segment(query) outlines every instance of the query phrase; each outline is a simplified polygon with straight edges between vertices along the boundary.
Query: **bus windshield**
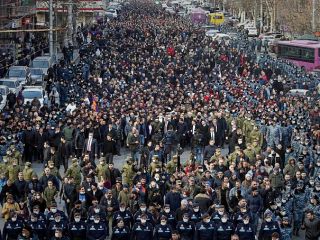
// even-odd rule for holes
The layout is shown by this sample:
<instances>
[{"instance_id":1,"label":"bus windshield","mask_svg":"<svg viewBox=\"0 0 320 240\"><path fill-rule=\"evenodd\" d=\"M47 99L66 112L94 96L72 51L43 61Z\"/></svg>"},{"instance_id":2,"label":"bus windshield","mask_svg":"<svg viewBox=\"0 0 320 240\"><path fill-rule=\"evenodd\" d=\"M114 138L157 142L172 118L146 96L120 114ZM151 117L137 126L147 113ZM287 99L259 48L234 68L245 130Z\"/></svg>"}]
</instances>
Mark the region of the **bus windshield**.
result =
<instances>
[{"instance_id":1,"label":"bus windshield","mask_svg":"<svg viewBox=\"0 0 320 240\"><path fill-rule=\"evenodd\" d=\"M279 45L278 48L279 49L278 53L279 57L287 58L288 59L302 61L312 63L314 63L315 59L315 49L313 48L302 47L285 45Z\"/></svg>"}]
</instances>

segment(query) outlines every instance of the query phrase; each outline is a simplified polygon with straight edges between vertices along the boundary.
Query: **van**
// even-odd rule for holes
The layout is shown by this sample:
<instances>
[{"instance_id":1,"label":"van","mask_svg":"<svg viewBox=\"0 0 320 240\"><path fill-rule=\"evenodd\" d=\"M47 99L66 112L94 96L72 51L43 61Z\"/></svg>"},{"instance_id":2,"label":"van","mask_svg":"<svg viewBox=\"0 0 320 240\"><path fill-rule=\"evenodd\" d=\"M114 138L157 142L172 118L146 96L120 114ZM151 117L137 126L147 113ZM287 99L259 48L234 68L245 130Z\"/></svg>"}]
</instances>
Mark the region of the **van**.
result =
<instances>
[{"instance_id":1,"label":"van","mask_svg":"<svg viewBox=\"0 0 320 240\"><path fill-rule=\"evenodd\" d=\"M37 68L42 70L44 75L44 79L47 80L48 76L48 69L54 65L55 63L55 61L53 57L47 56L42 56L35 58L32 62L31 68Z\"/></svg>"}]
</instances>

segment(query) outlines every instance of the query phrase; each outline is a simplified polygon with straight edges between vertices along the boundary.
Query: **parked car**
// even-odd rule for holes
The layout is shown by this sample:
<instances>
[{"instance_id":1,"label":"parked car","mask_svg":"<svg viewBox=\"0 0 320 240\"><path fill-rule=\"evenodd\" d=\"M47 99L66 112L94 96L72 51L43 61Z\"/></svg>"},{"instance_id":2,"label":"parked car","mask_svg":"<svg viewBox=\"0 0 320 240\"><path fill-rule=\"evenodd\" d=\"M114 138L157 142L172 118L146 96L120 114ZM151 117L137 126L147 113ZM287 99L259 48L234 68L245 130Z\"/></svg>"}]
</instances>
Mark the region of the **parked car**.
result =
<instances>
[{"instance_id":1,"label":"parked car","mask_svg":"<svg viewBox=\"0 0 320 240\"><path fill-rule=\"evenodd\" d=\"M215 37L219 32L219 30L213 29L206 31L205 34L207 37Z\"/></svg>"},{"instance_id":2,"label":"parked car","mask_svg":"<svg viewBox=\"0 0 320 240\"><path fill-rule=\"evenodd\" d=\"M9 93L9 88L6 86L0 86L0 111L2 111L6 105L7 100L7 96Z\"/></svg>"},{"instance_id":3,"label":"parked car","mask_svg":"<svg viewBox=\"0 0 320 240\"><path fill-rule=\"evenodd\" d=\"M41 86L44 82L44 74L41 68L30 68L31 77L30 84L34 85L38 85L40 84Z\"/></svg>"},{"instance_id":4,"label":"parked car","mask_svg":"<svg viewBox=\"0 0 320 240\"><path fill-rule=\"evenodd\" d=\"M4 79L0 79L0 86L6 86L10 89L8 90L11 91L17 95L18 95L21 90L22 90L22 86L20 82L17 78L2 78Z\"/></svg>"},{"instance_id":5,"label":"parked car","mask_svg":"<svg viewBox=\"0 0 320 240\"><path fill-rule=\"evenodd\" d=\"M43 106L44 103L48 101L48 98L44 89L40 86L25 86L22 92L22 96L24 97L24 103L25 105L28 101L29 102L31 103L34 98L37 98L39 101L41 106Z\"/></svg>"},{"instance_id":6,"label":"parked car","mask_svg":"<svg viewBox=\"0 0 320 240\"><path fill-rule=\"evenodd\" d=\"M117 18L118 14L118 11L116 9L110 8L108 10L107 8L106 15L107 17L112 18Z\"/></svg>"},{"instance_id":7,"label":"parked car","mask_svg":"<svg viewBox=\"0 0 320 240\"><path fill-rule=\"evenodd\" d=\"M7 76L9 78L11 78L18 79L20 83L24 85L24 84L28 84L30 80L30 76L31 76L29 67L25 66L11 66L8 71Z\"/></svg>"},{"instance_id":8,"label":"parked car","mask_svg":"<svg viewBox=\"0 0 320 240\"><path fill-rule=\"evenodd\" d=\"M44 76L44 80L46 80L48 76L48 69L54 65L55 63L55 61L53 57L47 56L42 56L35 58L32 62L31 67L34 68L40 68L43 72Z\"/></svg>"}]
</instances>

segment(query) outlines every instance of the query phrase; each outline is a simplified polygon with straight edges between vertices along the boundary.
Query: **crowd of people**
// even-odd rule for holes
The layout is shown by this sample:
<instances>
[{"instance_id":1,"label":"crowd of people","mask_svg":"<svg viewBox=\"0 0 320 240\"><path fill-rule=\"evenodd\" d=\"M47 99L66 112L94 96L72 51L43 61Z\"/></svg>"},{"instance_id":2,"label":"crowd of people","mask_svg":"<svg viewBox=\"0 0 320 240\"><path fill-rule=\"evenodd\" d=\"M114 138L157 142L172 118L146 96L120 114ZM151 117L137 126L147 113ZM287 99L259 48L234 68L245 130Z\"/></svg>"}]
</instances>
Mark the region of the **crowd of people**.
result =
<instances>
[{"instance_id":1,"label":"crowd of people","mask_svg":"<svg viewBox=\"0 0 320 240\"><path fill-rule=\"evenodd\" d=\"M307 80L302 87L310 90L310 96L289 95L286 91L308 77L297 68L284 61L259 53L255 41L247 37L246 33L226 26L220 30L237 32L237 37L228 41L212 41L200 27L192 25L188 19L166 13L158 6L148 1L131 1L125 5L120 15L115 19L83 28L79 38L79 61L75 62L66 48L67 61L61 61L48 71L49 77L46 89L49 94L54 87L60 97L50 99L50 104L38 105L36 99L26 104L20 99L6 106L0 117L0 177L2 213L5 222L1 239L12 240L35 239L86 239L139 240L144 239L171 240L262 240L291 239L302 234L301 229L305 229L305 239L314 240L320 236L320 166L319 95ZM43 172L37 174L33 167L35 163L43 163ZM115 154L123 158L121 165L114 162Z\"/></svg>"}]
</instances>

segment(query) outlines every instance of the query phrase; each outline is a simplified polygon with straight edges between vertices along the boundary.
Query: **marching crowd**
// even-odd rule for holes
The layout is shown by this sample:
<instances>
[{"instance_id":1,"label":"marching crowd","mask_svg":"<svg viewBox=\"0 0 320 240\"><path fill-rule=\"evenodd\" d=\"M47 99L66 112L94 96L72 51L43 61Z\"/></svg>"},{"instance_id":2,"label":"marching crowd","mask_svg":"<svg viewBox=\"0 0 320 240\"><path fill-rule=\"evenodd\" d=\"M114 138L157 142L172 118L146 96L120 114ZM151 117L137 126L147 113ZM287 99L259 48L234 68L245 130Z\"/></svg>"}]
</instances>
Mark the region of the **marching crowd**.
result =
<instances>
[{"instance_id":1,"label":"marching crowd","mask_svg":"<svg viewBox=\"0 0 320 240\"><path fill-rule=\"evenodd\" d=\"M224 26L221 31L236 31L237 38L226 41L213 41L204 35L204 30L194 26L186 19L165 13L159 7L148 1L130 1L116 19L83 28L78 38L80 60L75 63L69 54L67 61L61 61L48 71L49 78L46 89L50 93L54 87L60 96L50 99L51 104L39 106L37 99L24 104L20 98L9 103L0 116L0 199L4 224L2 239L10 240L37 239L103 240L109 237L113 240L139 240L144 239L171 240L262 240L291 239L302 234L299 229L305 229L305 239L314 240L320 236L320 166L319 95L303 72L283 60L278 60L259 52L254 40L247 38L246 33ZM309 89L311 96L287 95L288 89L300 84L301 79L306 79L303 88ZM37 174L31 166L38 162L43 163L43 173ZM124 157L123 165L118 169L114 163L114 155ZM181 154L190 149L188 160L181 159Z\"/></svg>"}]
</instances>

